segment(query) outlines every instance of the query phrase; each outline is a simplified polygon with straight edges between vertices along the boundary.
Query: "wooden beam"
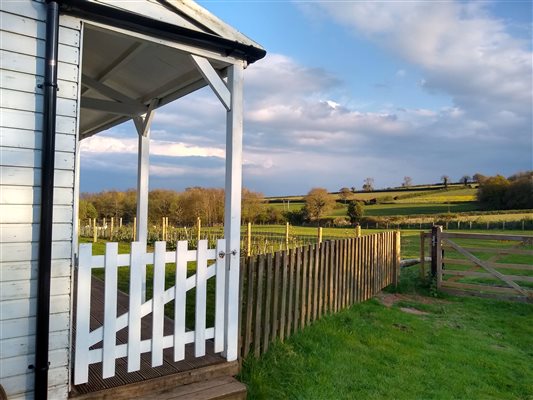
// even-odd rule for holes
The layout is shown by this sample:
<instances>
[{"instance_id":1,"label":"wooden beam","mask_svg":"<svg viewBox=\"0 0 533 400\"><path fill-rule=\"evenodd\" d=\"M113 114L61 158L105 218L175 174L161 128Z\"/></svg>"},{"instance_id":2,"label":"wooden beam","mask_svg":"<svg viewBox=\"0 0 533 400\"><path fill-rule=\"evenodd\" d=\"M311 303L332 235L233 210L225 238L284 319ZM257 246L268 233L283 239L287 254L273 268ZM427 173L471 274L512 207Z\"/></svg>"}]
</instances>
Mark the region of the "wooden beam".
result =
<instances>
[{"instance_id":1,"label":"wooden beam","mask_svg":"<svg viewBox=\"0 0 533 400\"><path fill-rule=\"evenodd\" d=\"M135 43L118 56L112 63L99 74L96 80L100 82L104 82L107 79L119 68L127 63L136 56L138 52L147 47L146 43L139 42L135 42ZM82 91L81 95L85 94L90 87L87 89Z\"/></svg>"},{"instance_id":2,"label":"wooden beam","mask_svg":"<svg viewBox=\"0 0 533 400\"><path fill-rule=\"evenodd\" d=\"M142 103L125 95L122 93L102 83L102 82L92 78L87 75L83 74L82 77L82 85L86 87L90 88L112 100L115 100L123 103L141 106L145 106Z\"/></svg>"},{"instance_id":3,"label":"wooden beam","mask_svg":"<svg viewBox=\"0 0 533 400\"><path fill-rule=\"evenodd\" d=\"M489 272L494 276L498 278L523 295L528 296L529 294L517 284L510 279L505 276L483 261L479 259L450 240L448 239L443 239L444 242L449 245L457 251L468 259L472 261Z\"/></svg>"},{"instance_id":4,"label":"wooden beam","mask_svg":"<svg viewBox=\"0 0 533 400\"><path fill-rule=\"evenodd\" d=\"M148 107L141 104L137 105L130 104L126 104L118 102L105 100L90 98L81 98L81 108L96 110L119 115L123 115L133 117L146 113L148 111Z\"/></svg>"},{"instance_id":5,"label":"wooden beam","mask_svg":"<svg viewBox=\"0 0 533 400\"><path fill-rule=\"evenodd\" d=\"M231 109L231 96L227 86L207 59L202 57L191 54L191 57L200 72L209 85L222 103L229 112Z\"/></svg>"},{"instance_id":6,"label":"wooden beam","mask_svg":"<svg viewBox=\"0 0 533 400\"><path fill-rule=\"evenodd\" d=\"M226 263L227 268L226 281L226 338L225 342L226 346L224 353L228 361L236 360L238 355L238 340L239 282L240 256L239 252L240 246L241 201L242 181L242 151L243 129L243 63L241 62L229 67L228 74L228 84L231 95L231 105L227 114L226 147L225 205L224 228L224 233L226 241Z\"/></svg>"}]
</instances>

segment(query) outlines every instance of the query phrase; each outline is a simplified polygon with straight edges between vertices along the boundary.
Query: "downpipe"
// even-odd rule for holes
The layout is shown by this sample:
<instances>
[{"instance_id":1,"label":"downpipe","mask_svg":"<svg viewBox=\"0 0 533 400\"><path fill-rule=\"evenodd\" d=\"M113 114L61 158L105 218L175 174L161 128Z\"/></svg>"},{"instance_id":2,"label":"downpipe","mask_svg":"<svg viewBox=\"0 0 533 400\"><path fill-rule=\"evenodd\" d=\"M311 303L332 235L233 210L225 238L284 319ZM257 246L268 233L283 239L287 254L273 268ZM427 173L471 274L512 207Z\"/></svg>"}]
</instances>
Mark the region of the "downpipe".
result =
<instances>
[{"instance_id":1,"label":"downpipe","mask_svg":"<svg viewBox=\"0 0 533 400\"><path fill-rule=\"evenodd\" d=\"M44 93L42 148L41 197L41 203L39 238L38 283L36 322L36 343L34 373L35 371L34 391L36 400L48 399L49 344L51 263L52 251L53 205L55 142L56 125L57 81L58 46L59 18L59 5L57 1L46 0L46 38L44 82L42 86Z\"/></svg>"}]
</instances>

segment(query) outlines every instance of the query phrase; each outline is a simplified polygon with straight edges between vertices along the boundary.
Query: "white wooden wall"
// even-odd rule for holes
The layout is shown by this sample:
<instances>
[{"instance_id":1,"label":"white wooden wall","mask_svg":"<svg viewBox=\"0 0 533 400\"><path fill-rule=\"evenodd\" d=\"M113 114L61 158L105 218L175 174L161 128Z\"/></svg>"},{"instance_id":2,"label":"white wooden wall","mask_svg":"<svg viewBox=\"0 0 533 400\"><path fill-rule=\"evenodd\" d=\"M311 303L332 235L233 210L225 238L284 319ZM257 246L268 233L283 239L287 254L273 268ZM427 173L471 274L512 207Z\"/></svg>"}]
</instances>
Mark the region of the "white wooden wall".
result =
<instances>
[{"instance_id":1,"label":"white wooden wall","mask_svg":"<svg viewBox=\"0 0 533 400\"><path fill-rule=\"evenodd\" d=\"M32 398L34 375L27 367L34 362L34 356L39 218L43 92L37 85L43 82L45 42L45 5L43 1L21 0L0 0L0 7L0 84L1 88L0 103L0 309L0 382L6 391L9 399ZM80 21L61 15L60 24L58 115L57 119L54 223L53 232L50 339L49 399L67 398L70 348L70 311L74 167L77 124L77 107L80 49Z\"/></svg>"}]
</instances>

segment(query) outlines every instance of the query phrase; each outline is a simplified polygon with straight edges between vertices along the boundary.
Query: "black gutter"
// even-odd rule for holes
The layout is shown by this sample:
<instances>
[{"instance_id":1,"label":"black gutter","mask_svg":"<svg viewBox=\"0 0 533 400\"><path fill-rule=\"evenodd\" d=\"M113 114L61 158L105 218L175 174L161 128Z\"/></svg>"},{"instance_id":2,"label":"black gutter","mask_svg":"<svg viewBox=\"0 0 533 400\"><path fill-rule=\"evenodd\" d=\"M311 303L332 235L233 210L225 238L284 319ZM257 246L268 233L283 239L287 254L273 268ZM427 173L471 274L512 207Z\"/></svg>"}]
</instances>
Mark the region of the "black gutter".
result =
<instances>
[{"instance_id":1,"label":"black gutter","mask_svg":"<svg viewBox=\"0 0 533 400\"><path fill-rule=\"evenodd\" d=\"M140 33L212 50L225 55L242 59L252 63L266 56L266 50L230 40L217 35L193 30L178 26L130 12L104 5L84 0L59 0L61 4L61 11L77 17L102 23Z\"/></svg>"},{"instance_id":2,"label":"black gutter","mask_svg":"<svg viewBox=\"0 0 533 400\"><path fill-rule=\"evenodd\" d=\"M49 330L51 267L52 247L53 207L55 140L56 118L57 86L58 40L59 24L59 5L57 1L47 0L46 33L44 84L44 99L42 145L41 202L39 248L36 333L35 370L35 400L47 399L48 391L49 345Z\"/></svg>"}]
</instances>

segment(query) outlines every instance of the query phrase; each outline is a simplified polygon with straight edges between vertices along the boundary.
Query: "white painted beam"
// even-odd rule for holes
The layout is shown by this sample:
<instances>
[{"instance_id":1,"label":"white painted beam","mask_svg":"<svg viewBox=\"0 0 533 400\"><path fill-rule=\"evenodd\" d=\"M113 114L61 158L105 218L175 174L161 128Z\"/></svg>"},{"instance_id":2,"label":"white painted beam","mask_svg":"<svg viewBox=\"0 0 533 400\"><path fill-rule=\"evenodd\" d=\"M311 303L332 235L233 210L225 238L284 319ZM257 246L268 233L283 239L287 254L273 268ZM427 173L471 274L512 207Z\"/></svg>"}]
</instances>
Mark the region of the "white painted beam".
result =
<instances>
[{"instance_id":1,"label":"white painted beam","mask_svg":"<svg viewBox=\"0 0 533 400\"><path fill-rule=\"evenodd\" d=\"M231 107L227 114L226 149L225 205L224 224L224 234L226 241L226 310L225 314L226 322L225 355L228 361L236 360L238 355L238 321L239 297L240 240L241 201L242 181L242 151L243 129L243 62L232 65L228 69L228 84L231 95Z\"/></svg>"},{"instance_id":2,"label":"white painted beam","mask_svg":"<svg viewBox=\"0 0 533 400\"><path fill-rule=\"evenodd\" d=\"M219 99L228 111L232 110L231 109L231 98L230 91L224 82L210 63L207 59L202 57L191 54L191 57L195 64L202 75Z\"/></svg>"},{"instance_id":3,"label":"white painted beam","mask_svg":"<svg viewBox=\"0 0 533 400\"><path fill-rule=\"evenodd\" d=\"M92 78L87 75L83 74L82 77L82 85L88 88L92 89L105 96L112 100L118 101L122 103L130 104L144 107L144 104L136 100L131 98L116 90L102 83L102 82Z\"/></svg>"},{"instance_id":4,"label":"white painted beam","mask_svg":"<svg viewBox=\"0 0 533 400\"><path fill-rule=\"evenodd\" d=\"M146 113L148 111L148 107L141 104L126 104L118 102L98 99L90 98L81 98L81 108L90 109L115 114L128 116L133 117Z\"/></svg>"}]
</instances>

